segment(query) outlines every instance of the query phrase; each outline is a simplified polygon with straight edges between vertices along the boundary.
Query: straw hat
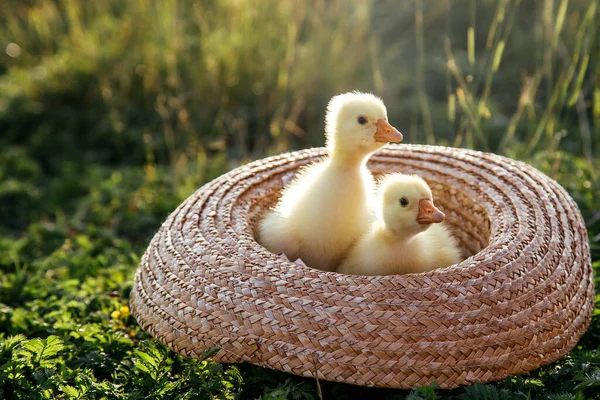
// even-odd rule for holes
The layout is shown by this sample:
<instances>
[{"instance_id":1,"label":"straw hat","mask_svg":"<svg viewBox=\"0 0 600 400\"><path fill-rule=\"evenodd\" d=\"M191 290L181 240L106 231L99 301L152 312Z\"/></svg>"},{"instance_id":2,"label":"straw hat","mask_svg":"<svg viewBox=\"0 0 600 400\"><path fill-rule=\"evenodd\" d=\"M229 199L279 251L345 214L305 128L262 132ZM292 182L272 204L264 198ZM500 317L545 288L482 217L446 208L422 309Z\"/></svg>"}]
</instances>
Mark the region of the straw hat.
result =
<instances>
[{"instance_id":1,"label":"straw hat","mask_svg":"<svg viewBox=\"0 0 600 400\"><path fill-rule=\"evenodd\" d=\"M442 388L501 379L510 374L526 372L557 359L572 349L590 322L594 298L591 263L586 228L575 203L561 186L530 166L492 154L442 147L403 145L386 147L373 156L368 165L375 175L392 172L417 173L429 182L435 198L468 258L457 265L421 274L370 277L352 276L320 271L292 263L267 251L254 240L253 233L262 214L277 201L280 189L299 167L324 157L325 149L312 149L263 159L231 171L200 188L169 216L149 245L138 270L131 296L131 308L140 325L161 342L185 356L199 357L206 348L220 347L214 359L221 362L247 362L304 376L368 386L405 388L437 382Z\"/></svg>"}]
</instances>

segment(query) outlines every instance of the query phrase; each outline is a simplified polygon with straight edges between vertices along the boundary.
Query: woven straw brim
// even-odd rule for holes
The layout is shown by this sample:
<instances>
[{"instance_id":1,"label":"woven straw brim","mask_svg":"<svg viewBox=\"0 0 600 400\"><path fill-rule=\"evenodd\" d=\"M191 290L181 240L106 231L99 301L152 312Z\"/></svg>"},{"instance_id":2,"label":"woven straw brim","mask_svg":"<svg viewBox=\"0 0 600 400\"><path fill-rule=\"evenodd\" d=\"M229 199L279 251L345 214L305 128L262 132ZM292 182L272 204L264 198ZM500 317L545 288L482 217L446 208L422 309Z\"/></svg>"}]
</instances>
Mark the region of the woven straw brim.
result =
<instances>
[{"instance_id":1,"label":"woven straw brim","mask_svg":"<svg viewBox=\"0 0 600 400\"><path fill-rule=\"evenodd\" d=\"M431 185L436 205L447 215L447 221L468 258L457 265L421 274L369 277L345 275L302 267L267 251L253 239L258 221L279 197L282 185L302 166L323 158L324 149L305 150L260 160L234 170L203 186L170 215L150 244L139 266L131 296L132 312L144 329L176 352L198 358L206 348L219 347L215 360L223 362L247 362L307 377L370 386L405 388L437 382L442 388L501 379L510 374L526 372L557 359L572 349L590 322L594 298L591 263L586 230L577 206L561 186L529 165L491 154L443 147L407 145L389 145L371 157L368 165L375 175L396 172L420 174Z\"/></svg>"}]
</instances>

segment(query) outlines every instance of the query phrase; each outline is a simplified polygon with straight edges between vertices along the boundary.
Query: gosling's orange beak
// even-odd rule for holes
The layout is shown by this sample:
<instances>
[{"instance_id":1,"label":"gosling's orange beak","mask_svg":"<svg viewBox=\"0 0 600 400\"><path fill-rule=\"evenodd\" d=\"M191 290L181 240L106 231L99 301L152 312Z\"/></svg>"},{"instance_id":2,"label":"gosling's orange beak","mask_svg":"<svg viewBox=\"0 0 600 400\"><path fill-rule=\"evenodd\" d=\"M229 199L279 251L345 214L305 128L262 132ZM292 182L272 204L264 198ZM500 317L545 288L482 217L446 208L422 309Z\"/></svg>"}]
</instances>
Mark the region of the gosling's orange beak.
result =
<instances>
[{"instance_id":1,"label":"gosling's orange beak","mask_svg":"<svg viewBox=\"0 0 600 400\"><path fill-rule=\"evenodd\" d=\"M439 223L445 220L445 214L435 207L432 202L428 199L421 199L419 202L419 212L417 218L417 222L420 224L424 224Z\"/></svg>"},{"instance_id":2,"label":"gosling's orange beak","mask_svg":"<svg viewBox=\"0 0 600 400\"><path fill-rule=\"evenodd\" d=\"M403 139L403 135L386 121L383 119L378 119L376 124L377 128L376 132L374 136L375 141L384 143L391 142L401 142Z\"/></svg>"}]
</instances>

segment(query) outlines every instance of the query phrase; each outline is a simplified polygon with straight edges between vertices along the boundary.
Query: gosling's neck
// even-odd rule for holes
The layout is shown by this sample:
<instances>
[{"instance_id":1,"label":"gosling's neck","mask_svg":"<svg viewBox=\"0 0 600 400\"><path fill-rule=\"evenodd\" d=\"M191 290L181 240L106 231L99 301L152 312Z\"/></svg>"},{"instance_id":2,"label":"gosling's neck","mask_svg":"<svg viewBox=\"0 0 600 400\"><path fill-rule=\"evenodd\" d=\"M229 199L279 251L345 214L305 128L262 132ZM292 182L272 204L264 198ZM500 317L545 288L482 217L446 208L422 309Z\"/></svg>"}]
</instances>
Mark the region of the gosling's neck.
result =
<instances>
[{"instance_id":1,"label":"gosling's neck","mask_svg":"<svg viewBox=\"0 0 600 400\"><path fill-rule=\"evenodd\" d=\"M338 145L338 146L333 145L328 147L330 158L331 165L344 168L360 169L365 167L370 155L375 151L369 151L365 149L348 149Z\"/></svg>"},{"instance_id":2,"label":"gosling's neck","mask_svg":"<svg viewBox=\"0 0 600 400\"><path fill-rule=\"evenodd\" d=\"M398 242L402 242L407 243L414 239L418 234L424 231L424 229L415 229L414 227L406 226L402 224L387 223L383 220L380 220L379 223L380 228L384 236L391 241Z\"/></svg>"}]
</instances>

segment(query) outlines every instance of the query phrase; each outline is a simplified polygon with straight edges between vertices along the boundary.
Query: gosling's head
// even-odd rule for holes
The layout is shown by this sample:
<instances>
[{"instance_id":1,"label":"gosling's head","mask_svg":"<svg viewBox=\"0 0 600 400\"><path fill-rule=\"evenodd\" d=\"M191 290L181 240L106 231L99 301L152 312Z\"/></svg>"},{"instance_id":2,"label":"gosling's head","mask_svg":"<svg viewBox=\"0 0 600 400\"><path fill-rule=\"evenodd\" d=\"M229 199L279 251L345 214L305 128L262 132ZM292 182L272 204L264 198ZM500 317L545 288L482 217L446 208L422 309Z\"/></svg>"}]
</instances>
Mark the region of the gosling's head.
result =
<instances>
[{"instance_id":1,"label":"gosling's head","mask_svg":"<svg viewBox=\"0 0 600 400\"><path fill-rule=\"evenodd\" d=\"M356 154L363 157L377 150L388 142L401 142L403 137L401 133L387 122L387 110L381 99L371 94L356 92L351 92L334 96L328 104L326 118L326 126L327 146L332 156L345 156Z\"/></svg>"},{"instance_id":2,"label":"gosling's head","mask_svg":"<svg viewBox=\"0 0 600 400\"><path fill-rule=\"evenodd\" d=\"M380 184L381 208L381 217L386 228L398 236L406 238L424 231L433 223L439 223L445 220L445 215L438 209L434 205L431 190L423 179L415 175L393 174L386 177Z\"/></svg>"}]
</instances>

